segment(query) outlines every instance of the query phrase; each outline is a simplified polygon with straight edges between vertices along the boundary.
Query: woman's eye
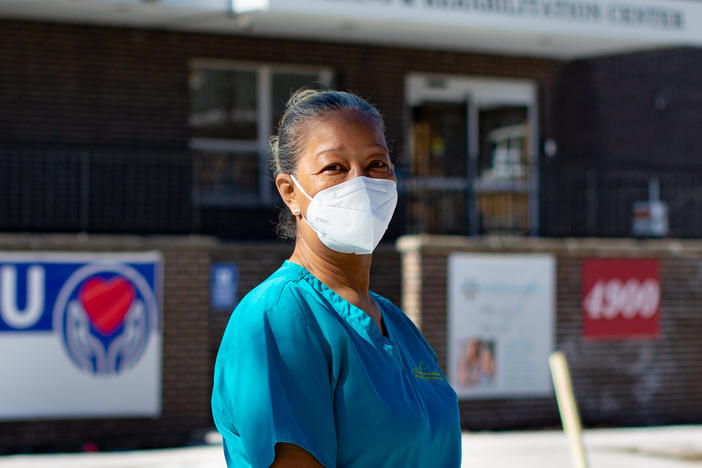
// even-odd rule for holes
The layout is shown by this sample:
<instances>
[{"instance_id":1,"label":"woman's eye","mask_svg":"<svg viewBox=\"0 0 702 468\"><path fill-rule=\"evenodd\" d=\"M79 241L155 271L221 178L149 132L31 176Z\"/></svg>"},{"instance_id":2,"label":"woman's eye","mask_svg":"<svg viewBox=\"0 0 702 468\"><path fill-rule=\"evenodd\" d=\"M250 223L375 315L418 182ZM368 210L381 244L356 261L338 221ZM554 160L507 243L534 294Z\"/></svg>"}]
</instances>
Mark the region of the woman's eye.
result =
<instances>
[{"instance_id":1,"label":"woman's eye","mask_svg":"<svg viewBox=\"0 0 702 468\"><path fill-rule=\"evenodd\" d=\"M387 169L390 167L389 166L386 162L382 161L375 161L371 163L370 167L374 169Z\"/></svg>"},{"instance_id":2,"label":"woman's eye","mask_svg":"<svg viewBox=\"0 0 702 468\"><path fill-rule=\"evenodd\" d=\"M324 168L324 171L338 171L343 170L343 167L339 164L330 164Z\"/></svg>"}]
</instances>

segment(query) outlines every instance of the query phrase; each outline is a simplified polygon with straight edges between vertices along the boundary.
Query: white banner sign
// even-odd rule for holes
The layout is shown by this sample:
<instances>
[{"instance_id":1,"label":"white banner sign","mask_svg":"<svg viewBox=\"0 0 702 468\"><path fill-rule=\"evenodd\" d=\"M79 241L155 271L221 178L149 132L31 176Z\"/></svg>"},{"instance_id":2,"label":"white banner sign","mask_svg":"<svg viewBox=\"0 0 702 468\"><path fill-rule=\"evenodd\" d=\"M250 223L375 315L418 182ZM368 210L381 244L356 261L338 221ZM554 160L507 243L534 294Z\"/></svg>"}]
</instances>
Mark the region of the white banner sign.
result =
<instances>
[{"instance_id":1,"label":"white banner sign","mask_svg":"<svg viewBox=\"0 0 702 468\"><path fill-rule=\"evenodd\" d=\"M700 34L695 27L699 24L702 7L694 2L675 0L231 0L232 10L238 13L254 11L288 12L293 13L342 15L348 18L373 19L393 22L422 19L422 21L449 24L491 24L497 26L511 25L529 28L546 27L545 33L557 27L576 29L581 28L611 32L618 30L631 37L645 33L670 34L679 37L699 38Z\"/></svg>"},{"instance_id":2,"label":"white banner sign","mask_svg":"<svg viewBox=\"0 0 702 468\"><path fill-rule=\"evenodd\" d=\"M160 283L161 257L157 252L118 254L85 253L0 253L0 401L0 420L64 418L159 416L161 409L161 364Z\"/></svg>"},{"instance_id":3,"label":"white banner sign","mask_svg":"<svg viewBox=\"0 0 702 468\"><path fill-rule=\"evenodd\" d=\"M449 380L460 398L482 398L544 396L553 394L548 365L548 357L554 348L555 262L551 255L496 255L455 253L448 258L448 334Z\"/></svg>"},{"instance_id":4,"label":"white banner sign","mask_svg":"<svg viewBox=\"0 0 702 468\"><path fill-rule=\"evenodd\" d=\"M457 50L505 53L509 55L543 56L567 59L625 52L655 47L692 46L702 44L702 2L674 0L231 0L232 11L247 21L253 34L277 37L302 37L326 41L344 41Z\"/></svg>"}]
</instances>

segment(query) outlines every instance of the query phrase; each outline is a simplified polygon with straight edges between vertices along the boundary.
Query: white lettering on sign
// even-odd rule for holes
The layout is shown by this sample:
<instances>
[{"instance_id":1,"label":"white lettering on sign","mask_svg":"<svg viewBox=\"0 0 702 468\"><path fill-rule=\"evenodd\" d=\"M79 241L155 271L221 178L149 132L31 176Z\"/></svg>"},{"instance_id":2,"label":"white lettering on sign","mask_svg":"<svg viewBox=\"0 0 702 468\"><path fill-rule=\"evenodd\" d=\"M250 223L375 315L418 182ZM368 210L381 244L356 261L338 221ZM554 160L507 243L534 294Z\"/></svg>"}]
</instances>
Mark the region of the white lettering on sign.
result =
<instances>
[{"instance_id":1,"label":"white lettering on sign","mask_svg":"<svg viewBox=\"0 0 702 468\"><path fill-rule=\"evenodd\" d=\"M639 0L633 1L609 0L318 0L328 3L366 7L379 7L417 10L483 14L516 18L529 18L571 22L585 24L607 24L618 27L635 27L660 30L677 31L685 29L685 11L678 8L647 4Z\"/></svg>"},{"instance_id":2,"label":"white lettering on sign","mask_svg":"<svg viewBox=\"0 0 702 468\"><path fill-rule=\"evenodd\" d=\"M669 29L673 29L678 30L683 28L684 24L684 16L682 12L678 10L656 8L638 5L626 4L615 4L608 7L608 19L610 23L628 26L646 26L654 28Z\"/></svg>"},{"instance_id":3,"label":"white lettering on sign","mask_svg":"<svg viewBox=\"0 0 702 468\"><path fill-rule=\"evenodd\" d=\"M636 279L630 279L623 283L619 279L598 280L585 297L583 301L583 307L592 319L614 319L620 315L627 319L631 319L638 315L642 318L649 318L653 316L658 308L660 300L660 286L657 280L650 278L642 282Z\"/></svg>"},{"instance_id":4,"label":"white lettering on sign","mask_svg":"<svg viewBox=\"0 0 702 468\"><path fill-rule=\"evenodd\" d=\"M39 266L35 266L29 267L27 274L27 283L26 304L23 310L19 310L17 299L17 272L15 267L9 266L3 266L0 270L0 316L9 327L19 329L28 328L34 325L40 319L44 306L44 281L45 273L43 268Z\"/></svg>"},{"instance_id":5,"label":"white lettering on sign","mask_svg":"<svg viewBox=\"0 0 702 468\"><path fill-rule=\"evenodd\" d=\"M523 17L538 17L548 19L560 19L572 21L597 23L605 20L612 24L632 26L646 26L656 28L680 30L684 25L684 15L682 11L670 8L663 8L631 3L614 3L605 7L602 2L594 1L564 0L423 0L423 4L430 9L436 9L469 11ZM414 6L416 2L404 0L403 4L407 6ZM603 14L606 7L607 15Z\"/></svg>"},{"instance_id":6,"label":"white lettering on sign","mask_svg":"<svg viewBox=\"0 0 702 468\"><path fill-rule=\"evenodd\" d=\"M596 2L588 2L564 0L424 0L424 5L429 8L452 10L474 11L482 13L503 14L513 16L525 16L568 19L584 21L599 21L603 16L601 6Z\"/></svg>"}]
</instances>

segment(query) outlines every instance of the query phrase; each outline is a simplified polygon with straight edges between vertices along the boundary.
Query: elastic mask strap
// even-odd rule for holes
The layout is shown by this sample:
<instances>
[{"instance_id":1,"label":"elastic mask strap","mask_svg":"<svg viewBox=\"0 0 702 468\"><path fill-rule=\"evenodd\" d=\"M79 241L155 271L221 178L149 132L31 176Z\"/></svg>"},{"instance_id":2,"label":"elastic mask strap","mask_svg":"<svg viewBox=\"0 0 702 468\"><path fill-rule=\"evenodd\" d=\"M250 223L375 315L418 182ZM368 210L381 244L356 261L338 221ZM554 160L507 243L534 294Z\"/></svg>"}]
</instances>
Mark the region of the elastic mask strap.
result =
<instances>
[{"instance_id":1,"label":"elastic mask strap","mask_svg":"<svg viewBox=\"0 0 702 468\"><path fill-rule=\"evenodd\" d=\"M305 191L301 186L294 176L295 175L289 174L292 179L294 183L300 190L308 199L312 200L312 199ZM305 217L302 213L300 213L301 219L307 223L309 225Z\"/></svg>"},{"instance_id":2,"label":"elastic mask strap","mask_svg":"<svg viewBox=\"0 0 702 468\"><path fill-rule=\"evenodd\" d=\"M301 186L294 176L295 175L290 174L290 176L294 183L309 200L313 200L312 199Z\"/></svg>"}]
</instances>

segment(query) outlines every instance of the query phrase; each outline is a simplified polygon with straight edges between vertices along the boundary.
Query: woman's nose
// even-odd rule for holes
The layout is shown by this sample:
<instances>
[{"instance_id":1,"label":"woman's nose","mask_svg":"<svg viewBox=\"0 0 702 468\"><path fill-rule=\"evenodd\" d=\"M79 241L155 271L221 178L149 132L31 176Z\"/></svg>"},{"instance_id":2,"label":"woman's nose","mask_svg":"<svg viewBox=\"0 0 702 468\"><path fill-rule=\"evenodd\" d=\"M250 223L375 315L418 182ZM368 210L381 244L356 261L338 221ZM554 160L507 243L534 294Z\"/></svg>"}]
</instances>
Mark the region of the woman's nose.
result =
<instances>
[{"instance_id":1,"label":"woman's nose","mask_svg":"<svg viewBox=\"0 0 702 468\"><path fill-rule=\"evenodd\" d=\"M350 178L353 178L361 176L365 176L367 175L365 172L363 167L357 166L352 166L350 169L349 174Z\"/></svg>"},{"instance_id":2,"label":"woman's nose","mask_svg":"<svg viewBox=\"0 0 702 468\"><path fill-rule=\"evenodd\" d=\"M352 178L362 176L370 177L370 169L366 168L362 166L352 166L349 172L349 176Z\"/></svg>"}]
</instances>

